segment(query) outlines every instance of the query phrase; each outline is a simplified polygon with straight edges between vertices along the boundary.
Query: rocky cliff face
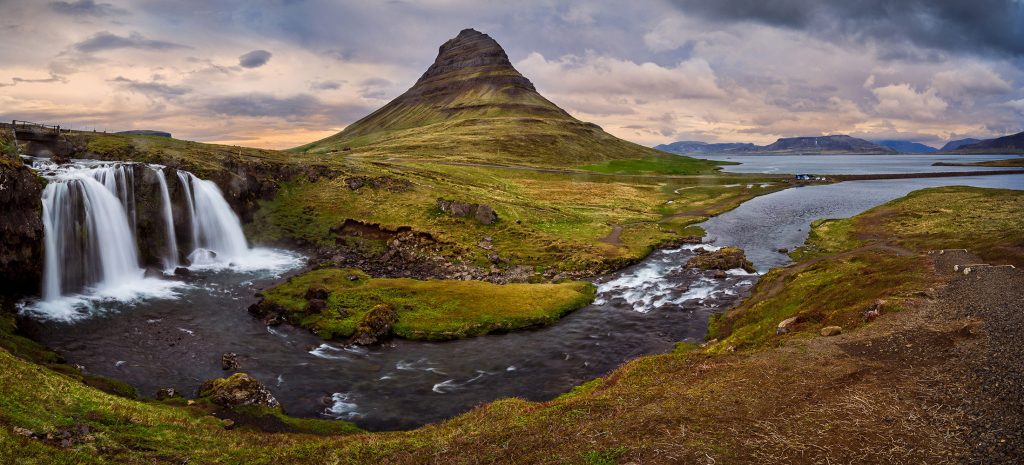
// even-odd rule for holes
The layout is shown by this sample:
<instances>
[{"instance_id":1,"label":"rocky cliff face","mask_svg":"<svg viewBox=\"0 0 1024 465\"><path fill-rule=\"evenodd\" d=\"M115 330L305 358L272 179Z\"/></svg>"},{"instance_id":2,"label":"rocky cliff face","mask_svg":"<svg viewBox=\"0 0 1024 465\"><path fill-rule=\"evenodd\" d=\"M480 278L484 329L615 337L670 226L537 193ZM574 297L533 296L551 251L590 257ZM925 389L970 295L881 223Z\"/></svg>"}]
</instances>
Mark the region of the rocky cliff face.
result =
<instances>
[{"instance_id":1,"label":"rocky cliff face","mask_svg":"<svg viewBox=\"0 0 1024 465\"><path fill-rule=\"evenodd\" d=\"M43 258L43 242L42 205L40 199L43 185L41 179L37 176L17 158L7 155L0 155L0 295L15 296L31 294L37 292L41 281Z\"/></svg>"}]
</instances>

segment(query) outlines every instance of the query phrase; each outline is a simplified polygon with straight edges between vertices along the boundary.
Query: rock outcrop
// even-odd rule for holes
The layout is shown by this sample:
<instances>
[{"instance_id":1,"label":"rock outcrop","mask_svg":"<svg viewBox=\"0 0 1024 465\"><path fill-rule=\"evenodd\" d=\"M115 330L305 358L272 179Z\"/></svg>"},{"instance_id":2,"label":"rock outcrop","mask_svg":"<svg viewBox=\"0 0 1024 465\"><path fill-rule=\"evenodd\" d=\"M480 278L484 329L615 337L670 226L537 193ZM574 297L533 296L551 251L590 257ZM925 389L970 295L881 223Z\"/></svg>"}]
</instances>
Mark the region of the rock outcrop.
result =
<instances>
[{"instance_id":1,"label":"rock outcrop","mask_svg":"<svg viewBox=\"0 0 1024 465\"><path fill-rule=\"evenodd\" d=\"M0 295L14 296L31 294L37 291L41 281L43 258L43 241L44 235L40 200L43 186L42 180L15 156L7 155L0 155Z\"/></svg>"},{"instance_id":2,"label":"rock outcrop","mask_svg":"<svg viewBox=\"0 0 1024 465\"><path fill-rule=\"evenodd\" d=\"M498 216L491 206L482 204L468 203L440 198L436 200L438 208L443 212L453 216L473 219L482 224L489 225L494 223L498 220Z\"/></svg>"},{"instance_id":3,"label":"rock outcrop","mask_svg":"<svg viewBox=\"0 0 1024 465\"><path fill-rule=\"evenodd\" d=\"M359 345L367 345L374 344L391 334L392 325L398 321L398 315L394 308L388 304L379 304L366 313L357 325L350 342Z\"/></svg>"},{"instance_id":4,"label":"rock outcrop","mask_svg":"<svg viewBox=\"0 0 1024 465\"><path fill-rule=\"evenodd\" d=\"M697 268L709 270L726 270L740 268L752 273L756 271L752 263L746 259L744 251L741 249L733 247L724 247L716 251L703 253L692 258L688 261L686 266L690 268Z\"/></svg>"},{"instance_id":5,"label":"rock outcrop","mask_svg":"<svg viewBox=\"0 0 1024 465\"><path fill-rule=\"evenodd\" d=\"M244 406L251 406L271 408L279 408L280 404L268 389L256 379L244 373L236 373L227 378L220 378L209 380L203 383L199 391L199 396L207 398L214 404L229 408Z\"/></svg>"}]
</instances>

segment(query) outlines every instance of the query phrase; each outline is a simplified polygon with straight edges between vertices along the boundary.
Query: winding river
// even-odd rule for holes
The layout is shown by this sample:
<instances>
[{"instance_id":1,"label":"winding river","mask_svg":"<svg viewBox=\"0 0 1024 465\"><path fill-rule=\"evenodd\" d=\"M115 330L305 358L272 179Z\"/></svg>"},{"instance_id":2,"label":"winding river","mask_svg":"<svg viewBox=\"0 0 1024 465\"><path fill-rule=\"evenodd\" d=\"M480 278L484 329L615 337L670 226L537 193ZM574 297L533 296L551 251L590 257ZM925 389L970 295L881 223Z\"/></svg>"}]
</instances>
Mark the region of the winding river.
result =
<instances>
[{"instance_id":1,"label":"winding river","mask_svg":"<svg viewBox=\"0 0 1024 465\"><path fill-rule=\"evenodd\" d=\"M300 259L286 251L266 251L292 260L276 260L262 267L195 269L190 277L179 278L171 296L119 302L109 300L93 304L91 317L68 322L38 317L32 335L92 373L118 378L133 384L144 395L153 395L158 388L173 387L192 394L204 379L225 376L220 366L221 353L237 352L241 369L264 382L292 415L348 419L370 430L409 428L454 416L482 403L509 396L547 401L640 355L670 351L677 341L702 341L710 314L723 311L747 295L758 276L734 270L717 280L708 272L683 268L698 245L657 251L636 265L596 280L599 287L597 301L547 328L440 343L396 340L382 347L354 348L324 342L307 332L287 326L266 327L245 311L256 300L254 294L296 269ZM759 197L703 224L711 247L732 245L744 248L759 270L785 265L789 259L776 249L796 247L804 241L811 220L847 217L920 188L947 185L1024 189L1024 175L849 182L795 188Z\"/></svg>"}]
</instances>

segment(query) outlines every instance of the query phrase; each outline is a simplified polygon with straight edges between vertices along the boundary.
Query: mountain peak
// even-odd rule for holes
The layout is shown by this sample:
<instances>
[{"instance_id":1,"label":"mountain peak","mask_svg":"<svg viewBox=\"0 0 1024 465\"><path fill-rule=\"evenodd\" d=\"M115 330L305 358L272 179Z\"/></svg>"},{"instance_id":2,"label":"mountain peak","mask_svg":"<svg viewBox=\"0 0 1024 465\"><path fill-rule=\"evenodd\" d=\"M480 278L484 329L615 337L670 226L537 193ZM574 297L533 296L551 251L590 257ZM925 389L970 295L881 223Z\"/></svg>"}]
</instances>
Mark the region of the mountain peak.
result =
<instances>
[{"instance_id":1,"label":"mountain peak","mask_svg":"<svg viewBox=\"0 0 1024 465\"><path fill-rule=\"evenodd\" d=\"M419 79L411 90L421 87L463 79L484 77L491 78L504 77L508 84L514 84L535 92L534 85L514 68L502 47L490 36L470 28L462 30L456 37L449 40L440 46L437 57L434 62Z\"/></svg>"}]
</instances>

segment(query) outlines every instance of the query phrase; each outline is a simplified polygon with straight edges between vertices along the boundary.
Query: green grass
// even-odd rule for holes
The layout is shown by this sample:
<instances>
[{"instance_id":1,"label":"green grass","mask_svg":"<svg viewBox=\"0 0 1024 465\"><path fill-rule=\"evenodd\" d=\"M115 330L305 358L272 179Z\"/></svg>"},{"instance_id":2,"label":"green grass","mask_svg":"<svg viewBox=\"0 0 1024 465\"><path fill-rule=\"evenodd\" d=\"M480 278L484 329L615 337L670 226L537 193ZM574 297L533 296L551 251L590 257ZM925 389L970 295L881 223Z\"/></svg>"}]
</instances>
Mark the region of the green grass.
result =
<instances>
[{"instance_id":1,"label":"green grass","mask_svg":"<svg viewBox=\"0 0 1024 465\"><path fill-rule=\"evenodd\" d=\"M262 293L266 301L284 308L291 322L310 329L325 339L350 337L364 314L379 304L390 304L397 312L400 320L392 326L397 337L421 340L448 340L552 324L567 313L586 305L593 299L595 290L592 284L584 282L570 282L555 284L496 284L478 281L456 281L371 278L356 270L336 269L322 269L304 273ZM310 315L305 310L307 289L322 286L331 292L324 310Z\"/></svg>"},{"instance_id":2,"label":"green grass","mask_svg":"<svg viewBox=\"0 0 1024 465\"><path fill-rule=\"evenodd\" d=\"M737 164L730 162L713 161L680 156L658 156L639 159L612 160L597 164L581 166L580 169L602 173L613 174L651 174L674 175L691 175L712 173L717 170L719 165Z\"/></svg>"}]
</instances>

